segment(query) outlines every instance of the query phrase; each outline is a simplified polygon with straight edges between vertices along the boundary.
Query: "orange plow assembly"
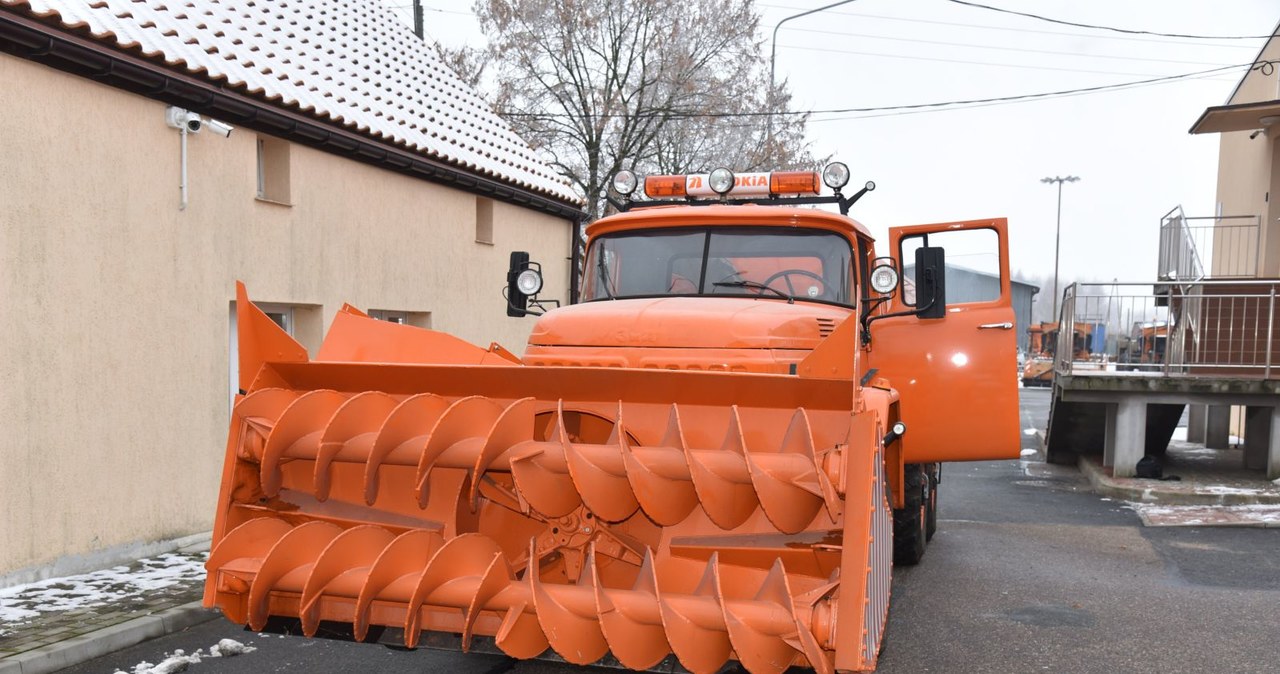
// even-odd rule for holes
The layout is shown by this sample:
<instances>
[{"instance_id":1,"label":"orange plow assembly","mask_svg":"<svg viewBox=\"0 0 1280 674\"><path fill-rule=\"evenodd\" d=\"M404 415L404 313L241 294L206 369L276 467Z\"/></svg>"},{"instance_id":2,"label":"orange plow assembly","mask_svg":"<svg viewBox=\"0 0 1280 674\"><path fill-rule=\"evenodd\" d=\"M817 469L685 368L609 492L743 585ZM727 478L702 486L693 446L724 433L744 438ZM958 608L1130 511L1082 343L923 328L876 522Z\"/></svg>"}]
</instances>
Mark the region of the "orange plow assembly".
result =
<instances>
[{"instance_id":1,"label":"orange plow assembly","mask_svg":"<svg viewBox=\"0 0 1280 674\"><path fill-rule=\"evenodd\" d=\"M778 375L572 367L529 367L498 349L483 350L438 333L374 321L349 308L340 313L314 363L240 291L238 304L242 390L234 406L204 602L257 631L271 624L309 636L337 636L407 646L431 645L447 635L464 650L490 645L517 659L553 653L574 664L607 662L642 671L674 659L694 674L713 673L734 659L752 673L775 673L796 665L824 672L873 670L887 614L892 540L882 454L883 418L854 406L854 382Z\"/></svg>"}]
</instances>

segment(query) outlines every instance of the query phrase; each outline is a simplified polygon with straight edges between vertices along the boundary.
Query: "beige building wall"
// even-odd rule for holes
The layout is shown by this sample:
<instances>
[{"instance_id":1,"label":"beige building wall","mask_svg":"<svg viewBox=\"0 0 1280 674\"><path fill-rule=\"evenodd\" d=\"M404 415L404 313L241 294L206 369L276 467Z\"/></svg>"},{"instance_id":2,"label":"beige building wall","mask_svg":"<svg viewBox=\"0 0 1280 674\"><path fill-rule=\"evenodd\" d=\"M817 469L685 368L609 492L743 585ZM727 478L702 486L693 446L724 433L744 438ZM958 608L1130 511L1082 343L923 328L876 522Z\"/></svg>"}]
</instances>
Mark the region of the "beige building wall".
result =
<instances>
[{"instance_id":1,"label":"beige building wall","mask_svg":"<svg viewBox=\"0 0 1280 674\"><path fill-rule=\"evenodd\" d=\"M1261 224L1257 247L1259 251L1257 267L1259 277L1280 277L1280 192L1280 124L1269 126L1263 133L1251 138L1252 131L1221 133L1217 190L1220 215L1258 215ZM1246 75L1227 103L1233 105L1269 101L1280 99L1280 83L1274 75L1268 76L1255 69ZM1271 40L1256 60L1280 60L1280 40ZM1237 251L1241 248L1233 241L1218 241L1214 251ZM1214 260L1220 266L1232 264L1225 260Z\"/></svg>"},{"instance_id":2,"label":"beige building wall","mask_svg":"<svg viewBox=\"0 0 1280 674\"><path fill-rule=\"evenodd\" d=\"M430 313L432 326L484 346L495 340L520 353L533 320L506 318L502 295L509 251L526 250L545 266L547 297L566 300L570 227L566 221L503 203L492 203L492 244L476 242L477 196L296 145L289 147L289 206L257 200L257 133L239 128L227 140L207 132L189 138L190 206L179 211L179 133L165 125L165 105L13 57L0 55L0 370L5 385L0 400L5 436L0 465L0 576L12 580L58 563L64 571L113 549L210 529L228 425L229 317L236 279L244 280L254 301L303 305L296 318L300 340L315 353L322 328L345 301L362 308Z\"/></svg>"}]
</instances>

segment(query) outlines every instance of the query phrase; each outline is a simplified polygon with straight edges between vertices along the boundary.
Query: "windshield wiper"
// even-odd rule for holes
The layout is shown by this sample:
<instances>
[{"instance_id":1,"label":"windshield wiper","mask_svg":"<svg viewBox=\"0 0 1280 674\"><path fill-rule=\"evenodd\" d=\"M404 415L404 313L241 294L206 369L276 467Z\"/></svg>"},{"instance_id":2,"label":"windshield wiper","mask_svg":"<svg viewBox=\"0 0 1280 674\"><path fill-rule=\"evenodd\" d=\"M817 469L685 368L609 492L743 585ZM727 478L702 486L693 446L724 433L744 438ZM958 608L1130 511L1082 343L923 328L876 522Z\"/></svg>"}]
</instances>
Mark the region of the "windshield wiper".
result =
<instances>
[{"instance_id":1,"label":"windshield wiper","mask_svg":"<svg viewBox=\"0 0 1280 674\"><path fill-rule=\"evenodd\" d=\"M604 255L602 252L597 262L598 277L600 280L607 299L614 299L615 294L611 286L611 281L605 265Z\"/></svg>"},{"instance_id":2,"label":"windshield wiper","mask_svg":"<svg viewBox=\"0 0 1280 674\"><path fill-rule=\"evenodd\" d=\"M755 281L747 280L736 280L732 281L725 281L713 282L712 286L719 287L740 287L758 289L764 291L768 291L788 300L788 303L794 303L795 298L772 287Z\"/></svg>"}]
</instances>

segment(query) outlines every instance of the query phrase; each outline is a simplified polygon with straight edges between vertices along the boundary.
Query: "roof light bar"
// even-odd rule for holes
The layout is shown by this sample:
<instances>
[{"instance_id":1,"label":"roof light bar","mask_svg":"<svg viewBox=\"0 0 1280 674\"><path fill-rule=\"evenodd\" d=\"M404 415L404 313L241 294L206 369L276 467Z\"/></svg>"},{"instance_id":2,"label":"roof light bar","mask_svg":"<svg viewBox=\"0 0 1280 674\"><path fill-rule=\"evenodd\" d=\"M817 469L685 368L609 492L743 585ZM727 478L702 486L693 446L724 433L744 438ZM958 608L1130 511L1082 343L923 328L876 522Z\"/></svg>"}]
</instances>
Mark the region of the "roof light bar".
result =
<instances>
[{"instance_id":1,"label":"roof light bar","mask_svg":"<svg viewBox=\"0 0 1280 674\"><path fill-rule=\"evenodd\" d=\"M646 176L644 183L644 193L651 199L698 197L765 197L781 195L815 195L821 193L822 175L815 171L794 171L760 172L734 174L726 169L718 169L710 174ZM733 180L732 188L726 191L716 190L724 188L729 177Z\"/></svg>"}]
</instances>

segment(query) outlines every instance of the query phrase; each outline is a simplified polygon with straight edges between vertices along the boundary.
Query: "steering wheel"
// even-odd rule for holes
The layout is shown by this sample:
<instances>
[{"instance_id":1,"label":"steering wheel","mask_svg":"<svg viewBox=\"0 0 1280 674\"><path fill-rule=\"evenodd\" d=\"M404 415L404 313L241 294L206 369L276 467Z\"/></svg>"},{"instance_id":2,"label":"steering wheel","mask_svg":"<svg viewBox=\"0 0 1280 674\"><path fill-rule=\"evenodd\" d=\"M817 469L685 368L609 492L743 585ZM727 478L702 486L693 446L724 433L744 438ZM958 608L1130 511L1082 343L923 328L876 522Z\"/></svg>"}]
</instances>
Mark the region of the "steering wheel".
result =
<instances>
[{"instance_id":1,"label":"steering wheel","mask_svg":"<svg viewBox=\"0 0 1280 674\"><path fill-rule=\"evenodd\" d=\"M780 278L785 280L789 296L794 297L809 297L808 293L798 296L791 281L790 277L794 275L802 276L815 280L819 282L821 291L815 297L819 297L827 292L827 284L823 277L813 272L801 269L785 269L771 275L763 281L762 285L767 286L771 286L774 281Z\"/></svg>"}]
</instances>

